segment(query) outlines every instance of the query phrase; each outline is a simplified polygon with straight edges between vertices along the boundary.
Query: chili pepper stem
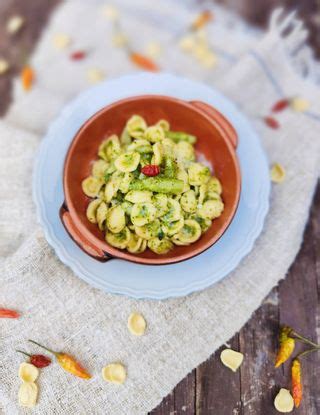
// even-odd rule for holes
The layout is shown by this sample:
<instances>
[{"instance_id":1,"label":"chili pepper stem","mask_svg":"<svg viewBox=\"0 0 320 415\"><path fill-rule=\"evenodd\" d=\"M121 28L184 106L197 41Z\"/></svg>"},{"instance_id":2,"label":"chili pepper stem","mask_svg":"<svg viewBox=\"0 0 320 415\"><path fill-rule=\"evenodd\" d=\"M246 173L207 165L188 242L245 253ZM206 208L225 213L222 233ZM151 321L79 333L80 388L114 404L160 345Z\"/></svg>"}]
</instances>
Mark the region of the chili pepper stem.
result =
<instances>
[{"instance_id":1,"label":"chili pepper stem","mask_svg":"<svg viewBox=\"0 0 320 415\"><path fill-rule=\"evenodd\" d=\"M32 343L33 343L42 348L55 355L55 357L58 353L38 343L37 342L30 339L27 340Z\"/></svg>"},{"instance_id":2,"label":"chili pepper stem","mask_svg":"<svg viewBox=\"0 0 320 415\"><path fill-rule=\"evenodd\" d=\"M320 348L320 345L315 343L301 335L300 335L294 331L292 331L291 335L295 337L296 339L301 341L302 342L310 345L316 348Z\"/></svg>"},{"instance_id":3,"label":"chili pepper stem","mask_svg":"<svg viewBox=\"0 0 320 415\"><path fill-rule=\"evenodd\" d=\"M304 356L315 351L319 351L320 349L320 347L317 347L310 349L303 352L302 352L296 356L296 359L299 359Z\"/></svg>"},{"instance_id":4,"label":"chili pepper stem","mask_svg":"<svg viewBox=\"0 0 320 415\"><path fill-rule=\"evenodd\" d=\"M31 357L31 355L30 354L20 350L16 350L16 352L23 354L29 357Z\"/></svg>"}]
</instances>

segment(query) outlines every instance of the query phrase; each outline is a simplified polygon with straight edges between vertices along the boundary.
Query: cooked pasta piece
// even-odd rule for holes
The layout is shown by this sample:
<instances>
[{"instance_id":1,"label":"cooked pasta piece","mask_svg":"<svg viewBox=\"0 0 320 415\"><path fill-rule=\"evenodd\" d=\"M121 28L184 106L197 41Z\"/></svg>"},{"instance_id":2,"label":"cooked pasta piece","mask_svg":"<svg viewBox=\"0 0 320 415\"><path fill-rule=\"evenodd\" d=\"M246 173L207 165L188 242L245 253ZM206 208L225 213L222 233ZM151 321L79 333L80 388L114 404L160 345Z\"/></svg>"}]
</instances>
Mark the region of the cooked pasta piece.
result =
<instances>
[{"instance_id":1,"label":"cooked pasta piece","mask_svg":"<svg viewBox=\"0 0 320 415\"><path fill-rule=\"evenodd\" d=\"M106 219L107 223L107 227L110 231L114 233L118 233L122 231L122 230L125 226L126 221L125 220L125 213L121 206L119 205L115 206L108 210Z\"/></svg>"},{"instance_id":2,"label":"cooked pasta piece","mask_svg":"<svg viewBox=\"0 0 320 415\"><path fill-rule=\"evenodd\" d=\"M133 205L130 217L133 224L137 226L142 226L148 223L151 223L156 217L156 209L154 205L151 203L145 202L143 203L137 203Z\"/></svg>"},{"instance_id":3,"label":"cooked pasta piece","mask_svg":"<svg viewBox=\"0 0 320 415\"><path fill-rule=\"evenodd\" d=\"M103 181L102 180L95 177L89 176L89 177L83 180L82 183L82 188L84 193L89 197L96 197L99 193L100 190L103 185Z\"/></svg>"},{"instance_id":4,"label":"cooked pasta piece","mask_svg":"<svg viewBox=\"0 0 320 415\"><path fill-rule=\"evenodd\" d=\"M158 238L153 238L149 240L147 244L149 248L150 249L157 254L165 254L169 252L173 247L173 244L171 240L167 238L160 239Z\"/></svg>"},{"instance_id":5,"label":"cooked pasta piece","mask_svg":"<svg viewBox=\"0 0 320 415\"><path fill-rule=\"evenodd\" d=\"M88 220L92 223L97 223L97 210L99 206L101 203L101 199L93 199L89 204L87 208L86 213Z\"/></svg>"},{"instance_id":6,"label":"cooked pasta piece","mask_svg":"<svg viewBox=\"0 0 320 415\"><path fill-rule=\"evenodd\" d=\"M130 230L126 227L125 227L118 233L107 232L106 235L106 241L111 245L115 247L120 249L124 249L128 246L131 236Z\"/></svg>"}]
</instances>

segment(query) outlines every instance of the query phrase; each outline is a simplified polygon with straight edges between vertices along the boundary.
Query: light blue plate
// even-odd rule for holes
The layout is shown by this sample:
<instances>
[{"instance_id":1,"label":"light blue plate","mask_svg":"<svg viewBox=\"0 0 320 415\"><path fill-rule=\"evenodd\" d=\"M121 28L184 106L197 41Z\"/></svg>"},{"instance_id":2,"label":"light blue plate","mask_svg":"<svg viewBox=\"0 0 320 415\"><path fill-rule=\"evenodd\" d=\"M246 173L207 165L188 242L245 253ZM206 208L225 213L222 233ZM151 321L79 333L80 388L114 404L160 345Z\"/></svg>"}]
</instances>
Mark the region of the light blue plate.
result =
<instances>
[{"instance_id":1,"label":"light blue plate","mask_svg":"<svg viewBox=\"0 0 320 415\"><path fill-rule=\"evenodd\" d=\"M248 122L229 100L213 89L200 83L166 74L157 74L141 73L108 81L86 91L64 108L61 114L51 126L40 147L35 165L33 181L33 194L37 209L38 218L44 230L47 241L53 247L61 261L71 268L75 274L91 285L111 293L122 294L137 298L164 299L170 297L183 296L210 286L230 273L251 250L256 239L262 230L264 220L268 210L270 189L269 172L267 161L257 136ZM228 230L216 244L201 255L178 264L162 266L139 265L115 259L106 263L100 263L82 252L67 234L59 219L59 209L64 199L62 184L62 175L64 159L69 145L78 129L86 120L103 107L122 98L143 94L157 94L171 96L186 100L198 100L206 102L218 108L233 124L239 134L239 146L237 151L240 161L242 177L242 191L238 210Z\"/></svg>"}]
</instances>

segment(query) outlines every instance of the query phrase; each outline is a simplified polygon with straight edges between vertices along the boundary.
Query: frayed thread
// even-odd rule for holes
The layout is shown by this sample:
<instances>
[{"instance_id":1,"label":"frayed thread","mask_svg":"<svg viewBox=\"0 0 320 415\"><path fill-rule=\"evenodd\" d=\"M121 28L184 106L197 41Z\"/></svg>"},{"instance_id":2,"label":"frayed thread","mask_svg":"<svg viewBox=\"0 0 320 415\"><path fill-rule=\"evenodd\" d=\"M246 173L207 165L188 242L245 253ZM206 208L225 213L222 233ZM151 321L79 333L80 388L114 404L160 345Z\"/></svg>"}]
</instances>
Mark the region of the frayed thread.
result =
<instances>
[{"instance_id":1,"label":"frayed thread","mask_svg":"<svg viewBox=\"0 0 320 415\"><path fill-rule=\"evenodd\" d=\"M306 43L309 33L301 19L298 18L296 10L288 14L287 14L283 8L276 8L271 16L269 24L269 36L277 36L282 42L286 50L292 61L293 66L299 75L320 85L320 63L315 59L313 49Z\"/></svg>"}]
</instances>

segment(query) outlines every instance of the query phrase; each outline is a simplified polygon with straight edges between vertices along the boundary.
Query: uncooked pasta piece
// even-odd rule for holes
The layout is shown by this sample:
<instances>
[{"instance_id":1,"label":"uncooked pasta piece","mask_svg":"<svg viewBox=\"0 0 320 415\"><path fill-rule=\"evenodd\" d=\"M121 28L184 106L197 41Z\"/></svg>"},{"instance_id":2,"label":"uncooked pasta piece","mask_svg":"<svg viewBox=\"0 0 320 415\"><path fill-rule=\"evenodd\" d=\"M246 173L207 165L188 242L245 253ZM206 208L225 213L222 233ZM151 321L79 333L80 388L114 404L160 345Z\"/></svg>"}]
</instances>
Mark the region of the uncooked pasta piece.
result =
<instances>
[{"instance_id":1,"label":"uncooked pasta piece","mask_svg":"<svg viewBox=\"0 0 320 415\"><path fill-rule=\"evenodd\" d=\"M129 315L127 326L130 332L136 336L140 336L144 334L146 329L146 322L144 318L141 314L134 312Z\"/></svg>"},{"instance_id":2,"label":"uncooked pasta piece","mask_svg":"<svg viewBox=\"0 0 320 415\"><path fill-rule=\"evenodd\" d=\"M20 379L24 382L33 382L37 379L39 375L39 371L37 367L30 363L24 363L26 362L22 363L21 364L19 368L19 375Z\"/></svg>"},{"instance_id":3,"label":"uncooked pasta piece","mask_svg":"<svg viewBox=\"0 0 320 415\"><path fill-rule=\"evenodd\" d=\"M120 363L111 363L103 368L102 371L102 376L105 381L117 384L122 384L125 382L127 375L125 367Z\"/></svg>"},{"instance_id":4,"label":"uncooked pasta piece","mask_svg":"<svg viewBox=\"0 0 320 415\"><path fill-rule=\"evenodd\" d=\"M235 351L231 349L226 349L221 352L220 358L223 364L234 372L236 372L241 365L244 357L242 353Z\"/></svg>"}]
</instances>

